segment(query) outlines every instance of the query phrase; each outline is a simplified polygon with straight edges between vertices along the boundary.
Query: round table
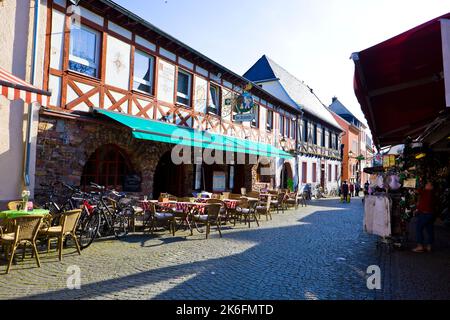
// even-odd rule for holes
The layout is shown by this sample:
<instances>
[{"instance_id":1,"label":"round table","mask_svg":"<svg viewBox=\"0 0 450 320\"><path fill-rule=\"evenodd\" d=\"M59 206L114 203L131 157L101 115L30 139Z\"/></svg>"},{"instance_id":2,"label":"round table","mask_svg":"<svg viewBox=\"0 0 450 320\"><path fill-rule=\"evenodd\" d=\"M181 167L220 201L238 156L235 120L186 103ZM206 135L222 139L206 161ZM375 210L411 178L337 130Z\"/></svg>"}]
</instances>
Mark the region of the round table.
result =
<instances>
[{"instance_id":1,"label":"round table","mask_svg":"<svg viewBox=\"0 0 450 320\"><path fill-rule=\"evenodd\" d=\"M40 209L36 209L28 211L14 210L9 210L0 212L0 219L12 219L25 216L31 215L35 215L46 216L50 214L50 210Z\"/></svg>"}]
</instances>

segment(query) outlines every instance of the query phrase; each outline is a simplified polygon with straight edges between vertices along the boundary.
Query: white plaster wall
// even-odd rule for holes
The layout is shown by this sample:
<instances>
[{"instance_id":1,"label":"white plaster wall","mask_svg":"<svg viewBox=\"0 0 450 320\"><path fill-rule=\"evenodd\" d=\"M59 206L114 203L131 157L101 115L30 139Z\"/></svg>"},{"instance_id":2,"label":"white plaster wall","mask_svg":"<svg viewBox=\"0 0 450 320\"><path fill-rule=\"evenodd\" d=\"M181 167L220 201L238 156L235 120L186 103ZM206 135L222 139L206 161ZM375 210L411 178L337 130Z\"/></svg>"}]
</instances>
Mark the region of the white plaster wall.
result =
<instances>
[{"instance_id":1,"label":"white plaster wall","mask_svg":"<svg viewBox=\"0 0 450 320\"><path fill-rule=\"evenodd\" d=\"M298 164L298 175L300 183L300 186L304 185L303 181L302 172L302 163L305 162L307 163L307 183L311 184L314 188L316 185L320 185L321 180L321 160L316 157L312 157L300 156L297 158ZM331 188L338 188L338 182L335 177L335 165L338 165L338 178L340 177L341 169L341 162L336 160L325 160L325 185L328 190L331 190ZM316 182L313 182L313 163L316 163ZM328 181L328 177L331 174L331 182ZM329 166L331 163L331 173L329 171Z\"/></svg>"},{"instance_id":2,"label":"white plaster wall","mask_svg":"<svg viewBox=\"0 0 450 320\"><path fill-rule=\"evenodd\" d=\"M0 67L31 83L31 69L33 30L34 0L7 0L0 5L0 40L1 47L0 62ZM11 102L0 96L0 202L18 199L23 188L23 178L24 146L27 115L27 108L22 101ZM46 0L40 0L40 31L38 35L38 41L36 71L36 87L42 87L43 77L46 19ZM34 182L36 155L36 142L38 122L38 116L37 107L34 107L31 135L30 166L31 192L34 197Z\"/></svg>"}]
</instances>

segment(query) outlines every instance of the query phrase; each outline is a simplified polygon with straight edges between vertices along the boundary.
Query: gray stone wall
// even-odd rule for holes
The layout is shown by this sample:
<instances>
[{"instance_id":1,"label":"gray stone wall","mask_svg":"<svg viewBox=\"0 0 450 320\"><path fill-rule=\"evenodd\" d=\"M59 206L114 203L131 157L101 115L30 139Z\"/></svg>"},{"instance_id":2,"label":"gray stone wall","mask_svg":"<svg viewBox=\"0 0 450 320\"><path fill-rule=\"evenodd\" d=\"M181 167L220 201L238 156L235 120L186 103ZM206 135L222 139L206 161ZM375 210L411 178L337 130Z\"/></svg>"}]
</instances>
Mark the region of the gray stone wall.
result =
<instances>
[{"instance_id":1,"label":"gray stone wall","mask_svg":"<svg viewBox=\"0 0 450 320\"><path fill-rule=\"evenodd\" d=\"M106 144L114 144L126 151L132 166L142 177L142 194L150 194L153 190L153 180L156 167L161 156L166 152L171 150L173 145L155 142L139 140L132 137L129 129L123 128L113 125L41 116L39 124L37 140L36 183L36 194L42 193L41 183L50 183L56 181L62 181L71 185L80 185L84 165L92 154L100 147Z\"/></svg>"}]
</instances>

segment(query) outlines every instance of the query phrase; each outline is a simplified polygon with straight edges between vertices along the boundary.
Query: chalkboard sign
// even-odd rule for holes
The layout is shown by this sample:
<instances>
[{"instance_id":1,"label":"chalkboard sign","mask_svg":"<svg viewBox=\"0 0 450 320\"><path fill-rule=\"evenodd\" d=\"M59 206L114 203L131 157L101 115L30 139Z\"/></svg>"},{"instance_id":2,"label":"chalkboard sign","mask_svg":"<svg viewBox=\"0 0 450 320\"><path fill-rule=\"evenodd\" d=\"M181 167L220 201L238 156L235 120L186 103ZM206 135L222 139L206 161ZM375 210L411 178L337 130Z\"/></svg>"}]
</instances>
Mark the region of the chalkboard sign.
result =
<instances>
[{"instance_id":1,"label":"chalkboard sign","mask_svg":"<svg viewBox=\"0 0 450 320\"><path fill-rule=\"evenodd\" d=\"M129 174L124 177L124 181L123 190L126 192L140 192L141 190L141 177L137 174Z\"/></svg>"}]
</instances>

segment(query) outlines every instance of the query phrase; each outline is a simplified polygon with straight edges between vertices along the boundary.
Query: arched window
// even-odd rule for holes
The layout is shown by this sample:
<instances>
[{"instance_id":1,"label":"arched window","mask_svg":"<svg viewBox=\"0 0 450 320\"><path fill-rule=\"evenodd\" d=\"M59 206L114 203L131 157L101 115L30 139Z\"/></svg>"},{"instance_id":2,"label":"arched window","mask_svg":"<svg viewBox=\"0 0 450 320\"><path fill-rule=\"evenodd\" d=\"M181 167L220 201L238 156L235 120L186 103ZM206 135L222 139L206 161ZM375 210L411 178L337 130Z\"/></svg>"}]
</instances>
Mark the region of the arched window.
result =
<instances>
[{"instance_id":1,"label":"arched window","mask_svg":"<svg viewBox=\"0 0 450 320\"><path fill-rule=\"evenodd\" d=\"M124 151L119 147L113 144L109 144L101 147L94 152L84 166L81 182L81 187L85 189L90 186L91 181L97 184L118 190L123 190L124 180L127 175L133 173L132 168Z\"/></svg>"}]
</instances>

